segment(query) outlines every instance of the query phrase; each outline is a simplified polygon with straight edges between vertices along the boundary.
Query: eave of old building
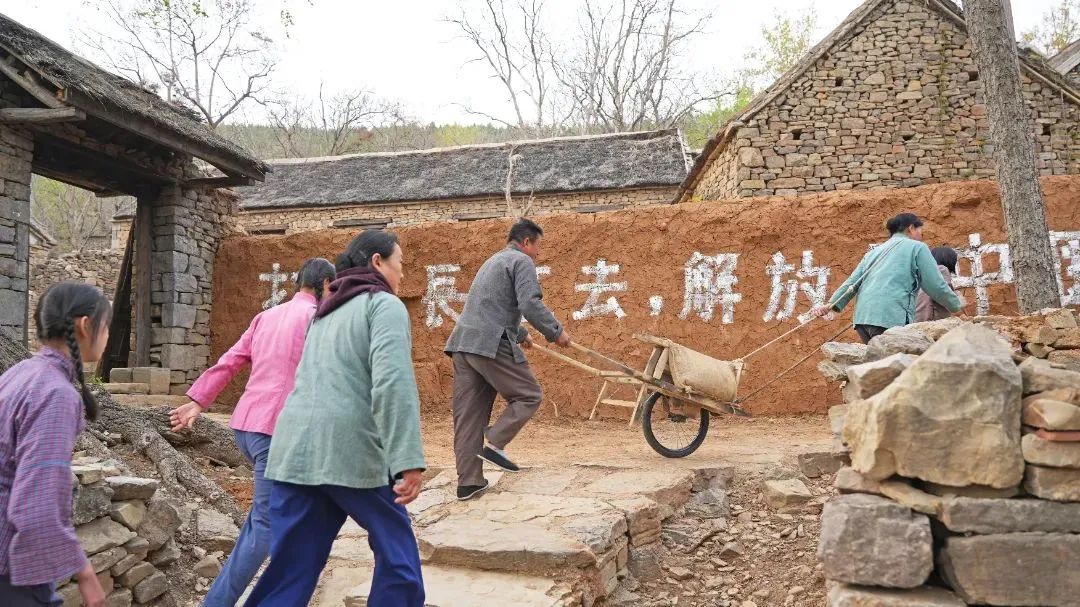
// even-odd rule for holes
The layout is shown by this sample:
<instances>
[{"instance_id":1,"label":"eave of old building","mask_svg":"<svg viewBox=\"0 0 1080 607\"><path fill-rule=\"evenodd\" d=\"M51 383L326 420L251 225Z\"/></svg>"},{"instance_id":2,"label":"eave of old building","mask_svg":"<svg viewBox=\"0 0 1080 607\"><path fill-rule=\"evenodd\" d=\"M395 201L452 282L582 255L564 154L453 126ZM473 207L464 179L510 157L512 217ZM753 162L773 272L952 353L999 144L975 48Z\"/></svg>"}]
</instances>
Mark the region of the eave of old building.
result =
<instances>
[{"instance_id":1,"label":"eave of old building","mask_svg":"<svg viewBox=\"0 0 1080 607\"><path fill-rule=\"evenodd\" d=\"M871 23L871 18L877 9L883 5L916 0L867 0L850 14L839 26L817 44L795 65L768 88L753 99L742 113L728 121L706 144L695 160L686 178L681 185L674 199L676 203L690 200L706 169L735 138L739 130L764 109L780 97L788 92L793 84L836 48L855 36ZM1061 92L1062 96L1080 105L1080 92L1054 67L1037 53L1020 48L1019 56L1021 67L1024 74ZM949 0L917 0L936 11L963 31L967 30L962 10ZM1076 62L1080 65L1080 48L1078 46Z\"/></svg>"}]
</instances>

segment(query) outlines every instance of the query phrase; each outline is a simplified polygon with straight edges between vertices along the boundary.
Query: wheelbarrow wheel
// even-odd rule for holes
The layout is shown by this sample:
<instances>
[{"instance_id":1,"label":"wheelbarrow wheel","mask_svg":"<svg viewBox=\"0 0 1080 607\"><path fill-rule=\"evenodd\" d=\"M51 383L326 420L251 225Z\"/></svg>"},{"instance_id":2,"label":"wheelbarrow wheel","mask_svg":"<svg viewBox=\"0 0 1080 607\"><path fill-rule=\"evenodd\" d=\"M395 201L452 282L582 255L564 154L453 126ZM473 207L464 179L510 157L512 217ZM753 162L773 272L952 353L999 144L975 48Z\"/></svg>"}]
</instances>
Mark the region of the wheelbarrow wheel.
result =
<instances>
[{"instance_id":1,"label":"wheelbarrow wheel","mask_svg":"<svg viewBox=\"0 0 1080 607\"><path fill-rule=\"evenodd\" d=\"M654 392L645 401L642 412L642 422L645 439L652 449L662 456L669 458L683 458L695 452L705 440L708 430L710 413L704 409L698 409L689 403L666 396L659 392Z\"/></svg>"}]
</instances>

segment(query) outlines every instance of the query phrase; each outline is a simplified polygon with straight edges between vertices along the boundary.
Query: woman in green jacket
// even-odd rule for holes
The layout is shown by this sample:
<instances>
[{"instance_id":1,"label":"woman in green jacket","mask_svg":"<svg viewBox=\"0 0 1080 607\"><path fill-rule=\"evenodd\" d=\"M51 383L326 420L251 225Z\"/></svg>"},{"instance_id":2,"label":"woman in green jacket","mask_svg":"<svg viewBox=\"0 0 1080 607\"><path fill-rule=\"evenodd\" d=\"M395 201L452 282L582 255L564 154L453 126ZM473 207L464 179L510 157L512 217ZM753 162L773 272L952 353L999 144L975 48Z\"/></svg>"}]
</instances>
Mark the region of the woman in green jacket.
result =
<instances>
[{"instance_id":1,"label":"woman in green jacket","mask_svg":"<svg viewBox=\"0 0 1080 607\"><path fill-rule=\"evenodd\" d=\"M864 256L852 274L839 288L827 304L815 308L814 314L820 316L841 311L857 295L854 322L855 328L864 344L890 328L910 324L915 318L917 297L921 288L935 302L956 314L965 306L964 302L944 280L928 247L921 242L923 222L914 214L902 213L889 220L886 226L890 234L889 240L876 247Z\"/></svg>"},{"instance_id":2,"label":"woman in green jacket","mask_svg":"<svg viewBox=\"0 0 1080 607\"><path fill-rule=\"evenodd\" d=\"M374 607L423 607L425 596L417 546L405 505L418 497L425 465L421 445L418 392L412 365L410 321L405 306L396 295L402 279L402 251L394 234L368 229L352 241L337 262L338 275L315 314L296 373L295 385L276 424L265 475L274 481L270 499L271 561L245 605L292 607L308 604L330 552L331 546L348 515L367 531L376 562L367 605Z\"/></svg>"}]
</instances>

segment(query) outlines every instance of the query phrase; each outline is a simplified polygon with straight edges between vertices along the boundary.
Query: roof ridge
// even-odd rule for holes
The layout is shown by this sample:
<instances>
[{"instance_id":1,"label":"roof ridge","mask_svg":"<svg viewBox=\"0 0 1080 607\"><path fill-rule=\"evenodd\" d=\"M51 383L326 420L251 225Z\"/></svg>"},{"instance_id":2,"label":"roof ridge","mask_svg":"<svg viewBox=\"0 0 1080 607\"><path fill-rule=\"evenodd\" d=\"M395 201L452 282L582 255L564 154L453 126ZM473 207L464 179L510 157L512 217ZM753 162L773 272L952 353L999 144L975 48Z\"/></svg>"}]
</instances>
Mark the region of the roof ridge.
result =
<instances>
[{"instance_id":1,"label":"roof ridge","mask_svg":"<svg viewBox=\"0 0 1080 607\"><path fill-rule=\"evenodd\" d=\"M461 145L396 151L364 152L332 156L293 158L278 158L264 160L269 164L276 165L330 162L359 158L388 157L414 155L438 154L477 149L494 149L518 146L528 146L567 142L590 141L605 139L632 140L648 140L671 136L681 137L679 130L675 128L644 131L635 131L541 138L490 143L465 144Z\"/></svg>"}]
</instances>

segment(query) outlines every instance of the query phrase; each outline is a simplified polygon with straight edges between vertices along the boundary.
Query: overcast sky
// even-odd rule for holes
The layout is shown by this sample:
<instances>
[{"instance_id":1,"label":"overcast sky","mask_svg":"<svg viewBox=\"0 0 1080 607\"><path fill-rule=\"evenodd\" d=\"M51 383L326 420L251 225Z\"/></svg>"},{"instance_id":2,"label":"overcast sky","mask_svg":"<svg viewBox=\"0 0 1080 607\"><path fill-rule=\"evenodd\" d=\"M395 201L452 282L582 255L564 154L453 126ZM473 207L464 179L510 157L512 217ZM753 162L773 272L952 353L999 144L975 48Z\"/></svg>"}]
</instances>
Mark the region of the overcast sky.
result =
<instances>
[{"instance_id":1,"label":"overcast sky","mask_svg":"<svg viewBox=\"0 0 1080 607\"><path fill-rule=\"evenodd\" d=\"M289 39L279 41L282 59L276 74L277 86L295 91L314 91L322 80L328 88L366 88L402 102L411 116L426 122L481 122L462 109L461 103L498 113L506 108L503 93L479 65L467 63L476 55L444 19L456 11L456 0L311 0L253 0L271 21L285 2L296 19ZM683 0L685 8L698 11L712 10L714 16L705 35L699 37L690 55L697 68L718 74L731 73L741 65L745 51L760 43L760 29L780 9L794 14L812 4L818 14L818 39L838 25L863 0ZM0 11L76 51L75 33L100 19L87 0L0 0ZM1017 31L1024 31L1039 23L1044 12L1061 0L1012 0ZM547 5L557 22L573 28L577 0L548 0Z\"/></svg>"}]
</instances>

